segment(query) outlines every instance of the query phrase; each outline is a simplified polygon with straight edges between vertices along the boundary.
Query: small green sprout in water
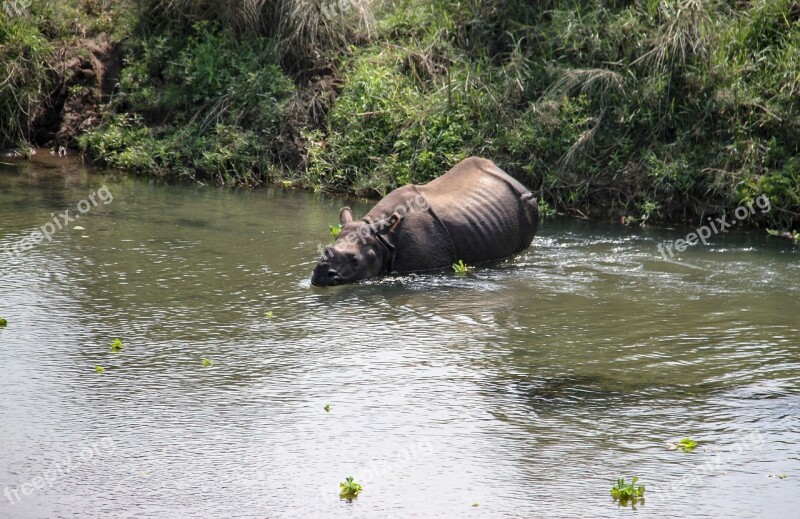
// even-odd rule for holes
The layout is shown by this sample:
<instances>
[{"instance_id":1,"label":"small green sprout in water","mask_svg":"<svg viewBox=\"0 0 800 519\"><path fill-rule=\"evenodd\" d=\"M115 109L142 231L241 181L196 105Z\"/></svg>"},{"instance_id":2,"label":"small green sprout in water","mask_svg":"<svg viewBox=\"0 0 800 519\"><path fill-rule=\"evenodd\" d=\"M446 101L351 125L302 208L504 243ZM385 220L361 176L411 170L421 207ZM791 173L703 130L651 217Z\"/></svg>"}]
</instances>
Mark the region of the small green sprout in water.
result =
<instances>
[{"instance_id":1,"label":"small green sprout in water","mask_svg":"<svg viewBox=\"0 0 800 519\"><path fill-rule=\"evenodd\" d=\"M459 260L458 262L453 264L452 268L457 275L466 275L471 267L470 267L463 262L463 260Z\"/></svg>"},{"instance_id":2,"label":"small green sprout in water","mask_svg":"<svg viewBox=\"0 0 800 519\"><path fill-rule=\"evenodd\" d=\"M342 228L342 224L337 224L336 226L330 225L329 226L330 231L333 236L335 240L338 236Z\"/></svg>"},{"instance_id":3,"label":"small green sprout in water","mask_svg":"<svg viewBox=\"0 0 800 519\"><path fill-rule=\"evenodd\" d=\"M124 349L124 347L125 347L120 338L117 338L109 344L109 347L110 351L114 352L118 352Z\"/></svg>"},{"instance_id":4,"label":"small green sprout in water","mask_svg":"<svg viewBox=\"0 0 800 519\"><path fill-rule=\"evenodd\" d=\"M330 412L331 408L330 404L326 404L324 407L324 409L326 412Z\"/></svg>"},{"instance_id":5,"label":"small green sprout in water","mask_svg":"<svg viewBox=\"0 0 800 519\"><path fill-rule=\"evenodd\" d=\"M635 485L639 478L635 476L632 479L631 483L625 483L624 478L619 478L611 491L612 498L622 506L627 506L629 501L633 505L640 501L643 502L644 500L645 487L643 485L637 486Z\"/></svg>"},{"instance_id":6,"label":"small green sprout in water","mask_svg":"<svg viewBox=\"0 0 800 519\"><path fill-rule=\"evenodd\" d=\"M362 486L356 482L354 480L352 476L347 477L345 481L339 484L340 490L340 498L351 500L357 497L362 490Z\"/></svg>"},{"instance_id":7,"label":"small green sprout in water","mask_svg":"<svg viewBox=\"0 0 800 519\"><path fill-rule=\"evenodd\" d=\"M265 314L268 319L272 319L273 317L273 312L271 311L267 311L266 314Z\"/></svg>"},{"instance_id":8,"label":"small green sprout in water","mask_svg":"<svg viewBox=\"0 0 800 519\"><path fill-rule=\"evenodd\" d=\"M213 365L213 361L209 359L204 357L203 359L202 357L202 366L205 367L209 367Z\"/></svg>"},{"instance_id":9,"label":"small green sprout in water","mask_svg":"<svg viewBox=\"0 0 800 519\"><path fill-rule=\"evenodd\" d=\"M7 320L3 318L0 318L0 327L6 327L7 325Z\"/></svg>"},{"instance_id":10,"label":"small green sprout in water","mask_svg":"<svg viewBox=\"0 0 800 519\"><path fill-rule=\"evenodd\" d=\"M695 450L697 446L697 442L689 438L684 438L676 443L670 444L670 450L674 450L679 448L685 452L691 452Z\"/></svg>"},{"instance_id":11,"label":"small green sprout in water","mask_svg":"<svg viewBox=\"0 0 800 519\"><path fill-rule=\"evenodd\" d=\"M99 365L98 364L95 368L95 372L98 373L103 373L105 372L105 368L103 366Z\"/></svg>"}]
</instances>

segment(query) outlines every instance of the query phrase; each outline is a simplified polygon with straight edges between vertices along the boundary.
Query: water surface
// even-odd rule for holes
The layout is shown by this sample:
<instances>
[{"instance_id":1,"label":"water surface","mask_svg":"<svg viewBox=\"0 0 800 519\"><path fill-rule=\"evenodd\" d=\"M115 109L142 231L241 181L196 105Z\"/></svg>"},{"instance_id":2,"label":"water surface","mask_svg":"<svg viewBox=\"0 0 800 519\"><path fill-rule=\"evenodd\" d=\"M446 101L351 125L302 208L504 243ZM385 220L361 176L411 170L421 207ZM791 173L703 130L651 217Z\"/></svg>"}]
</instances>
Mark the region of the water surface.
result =
<instances>
[{"instance_id":1,"label":"water surface","mask_svg":"<svg viewBox=\"0 0 800 519\"><path fill-rule=\"evenodd\" d=\"M448 273L390 277L352 286L318 289L308 283L320 243L328 243L342 200L286 190L228 190L190 185L169 185L87 170L75 162L42 157L36 164L0 165L0 315L10 323L0 331L0 517L349 517L800 517L800 255L792 244L754 234L728 233L681 254L676 265L662 261L655 246L685 236L689 229L644 229L558 218L545 220L529 251L463 279ZM77 204L105 185L113 196L32 249L11 257L2 250ZM617 478L637 475L647 487L645 504L634 510L613 503L609 490ZM352 504L338 499L338 483L351 474L364 486L363 494ZM694 454L671 450L666 445L689 435L701 444ZM108 343L119 336L127 347L120 353L108 352ZM347 201L360 216L371 204Z\"/></svg>"}]
</instances>

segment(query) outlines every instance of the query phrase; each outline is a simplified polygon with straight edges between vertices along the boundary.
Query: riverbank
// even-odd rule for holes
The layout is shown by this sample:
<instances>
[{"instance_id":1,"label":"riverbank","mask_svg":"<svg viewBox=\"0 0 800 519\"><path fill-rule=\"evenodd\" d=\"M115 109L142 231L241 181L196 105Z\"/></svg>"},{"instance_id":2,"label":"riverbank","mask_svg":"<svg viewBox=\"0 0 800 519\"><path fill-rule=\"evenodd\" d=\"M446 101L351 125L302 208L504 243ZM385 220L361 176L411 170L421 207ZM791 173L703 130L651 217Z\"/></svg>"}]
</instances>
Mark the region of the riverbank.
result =
<instances>
[{"instance_id":1,"label":"riverbank","mask_svg":"<svg viewBox=\"0 0 800 519\"><path fill-rule=\"evenodd\" d=\"M553 2L542 8L511 0L499 3L405 0L378 4L365 0L318 3L299 0L263 3L260 11L216 9L190 0L169 3L141 0L108 5L98 1L44 2L2 22L6 75L17 74L0 92L13 112L4 114L3 145L43 145L78 149L89 160L131 172L230 185L257 185L274 182L375 198L406 182L427 182L469 154L489 157L538 193L548 207L568 214L627 222L700 223L752 202L762 194L770 199L770 212L753 215L747 225L786 231L797 229L800 212L800 161L796 136L800 131L800 87L795 72L800 64L800 8L786 1L753 2L735 9L691 1L675 4L599 5L587 2Z\"/></svg>"}]
</instances>

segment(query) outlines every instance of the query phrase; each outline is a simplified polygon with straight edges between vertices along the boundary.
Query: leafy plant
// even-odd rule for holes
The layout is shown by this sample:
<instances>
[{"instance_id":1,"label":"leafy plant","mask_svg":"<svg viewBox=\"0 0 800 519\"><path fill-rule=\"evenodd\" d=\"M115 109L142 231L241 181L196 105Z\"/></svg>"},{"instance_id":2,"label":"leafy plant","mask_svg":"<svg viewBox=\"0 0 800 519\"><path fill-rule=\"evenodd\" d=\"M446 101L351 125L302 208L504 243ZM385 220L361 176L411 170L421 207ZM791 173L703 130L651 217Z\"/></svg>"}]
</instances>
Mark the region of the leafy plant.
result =
<instances>
[{"instance_id":1,"label":"leafy plant","mask_svg":"<svg viewBox=\"0 0 800 519\"><path fill-rule=\"evenodd\" d=\"M685 452L691 452L695 450L698 445L697 442L689 438L684 438L676 443L670 444L670 450L674 450L679 448Z\"/></svg>"},{"instance_id":2,"label":"leafy plant","mask_svg":"<svg viewBox=\"0 0 800 519\"><path fill-rule=\"evenodd\" d=\"M209 359L204 357L203 359L202 357L202 366L205 367L209 367L213 365L213 361Z\"/></svg>"},{"instance_id":3,"label":"leafy plant","mask_svg":"<svg viewBox=\"0 0 800 519\"><path fill-rule=\"evenodd\" d=\"M329 229L335 240L338 236L342 228L342 224L337 224L336 226L332 225L329 225Z\"/></svg>"},{"instance_id":4,"label":"leafy plant","mask_svg":"<svg viewBox=\"0 0 800 519\"><path fill-rule=\"evenodd\" d=\"M7 320L3 318L0 318L0 327L6 327L7 325Z\"/></svg>"},{"instance_id":5,"label":"leafy plant","mask_svg":"<svg viewBox=\"0 0 800 519\"><path fill-rule=\"evenodd\" d=\"M637 486L635 485L638 479L635 475L630 483L625 483L624 478L619 478L611 491L612 498L622 506L626 506L630 502L633 506L638 502L643 502L644 498L645 488L643 485Z\"/></svg>"},{"instance_id":6,"label":"leafy plant","mask_svg":"<svg viewBox=\"0 0 800 519\"><path fill-rule=\"evenodd\" d=\"M792 240L795 244L800 243L800 234L798 231L794 230L790 232L788 231L782 231L775 229L767 229L767 233L771 236L773 236L787 239Z\"/></svg>"},{"instance_id":7,"label":"leafy plant","mask_svg":"<svg viewBox=\"0 0 800 519\"><path fill-rule=\"evenodd\" d=\"M362 490L362 486L356 482L354 480L352 476L347 477L345 481L339 484L340 490L340 498L350 500L355 499Z\"/></svg>"},{"instance_id":8,"label":"leafy plant","mask_svg":"<svg viewBox=\"0 0 800 519\"><path fill-rule=\"evenodd\" d=\"M98 364L95 368L95 372L98 373L103 373L105 372L105 368L103 366L99 365Z\"/></svg>"},{"instance_id":9,"label":"leafy plant","mask_svg":"<svg viewBox=\"0 0 800 519\"><path fill-rule=\"evenodd\" d=\"M109 344L109 347L110 351L114 352L118 352L124 349L125 347L120 338L117 338Z\"/></svg>"},{"instance_id":10,"label":"leafy plant","mask_svg":"<svg viewBox=\"0 0 800 519\"><path fill-rule=\"evenodd\" d=\"M330 412L331 408L330 404L326 404L324 407L324 409L326 412Z\"/></svg>"},{"instance_id":11,"label":"leafy plant","mask_svg":"<svg viewBox=\"0 0 800 519\"><path fill-rule=\"evenodd\" d=\"M457 275L466 275L471 267L467 265L462 261L464 260L459 260L458 262L453 264L452 268Z\"/></svg>"},{"instance_id":12,"label":"leafy plant","mask_svg":"<svg viewBox=\"0 0 800 519\"><path fill-rule=\"evenodd\" d=\"M266 314L265 314L268 319L272 319L273 317L273 312L271 311L267 311Z\"/></svg>"}]
</instances>

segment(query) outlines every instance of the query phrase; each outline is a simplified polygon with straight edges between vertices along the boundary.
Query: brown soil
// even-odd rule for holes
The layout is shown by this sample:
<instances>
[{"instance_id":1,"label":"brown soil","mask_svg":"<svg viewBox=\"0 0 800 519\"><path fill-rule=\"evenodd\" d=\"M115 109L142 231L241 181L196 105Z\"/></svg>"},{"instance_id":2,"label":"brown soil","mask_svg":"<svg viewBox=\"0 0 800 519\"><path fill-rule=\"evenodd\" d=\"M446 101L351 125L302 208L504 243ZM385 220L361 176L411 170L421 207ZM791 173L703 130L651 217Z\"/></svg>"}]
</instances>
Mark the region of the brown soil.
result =
<instances>
[{"instance_id":1,"label":"brown soil","mask_svg":"<svg viewBox=\"0 0 800 519\"><path fill-rule=\"evenodd\" d=\"M53 67L56 76L53 89L43 104L39 106L34 115L31 126L30 139L33 144L57 149L61 147L68 149L77 147L76 139L82 133L97 125L100 121L102 104L108 101L115 89L121 66L121 56L118 45L110 41L107 33L102 33L94 37L72 42L57 53L58 64Z\"/></svg>"},{"instance_id":2,"label":"brown soil","mask_svg":"<svg viewBox=\"0 0 800 519\"><path fill-rule=\"evenodd\" d=\"M341 90L343 81L333 65L328 65L299 72L295 79L298 89L290 105L290 116L285 122L276 143L276 152L285 166L291 169L304 169L307 165L308 160L307 147L300 133L301 129L325 129L327 122L327 114L331 107L334 100Z\"/></svg>"}]
</instances>

